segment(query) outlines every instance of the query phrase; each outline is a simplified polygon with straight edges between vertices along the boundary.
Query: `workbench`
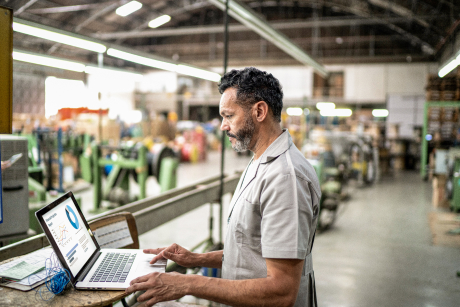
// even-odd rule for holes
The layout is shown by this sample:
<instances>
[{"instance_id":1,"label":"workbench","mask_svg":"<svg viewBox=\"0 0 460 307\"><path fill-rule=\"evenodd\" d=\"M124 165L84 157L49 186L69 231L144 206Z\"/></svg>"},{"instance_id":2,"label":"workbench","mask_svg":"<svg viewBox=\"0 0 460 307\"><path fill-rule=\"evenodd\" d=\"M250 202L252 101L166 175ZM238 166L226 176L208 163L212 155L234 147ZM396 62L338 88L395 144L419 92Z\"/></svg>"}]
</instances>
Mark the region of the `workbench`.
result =
<instances>
[{"instance_id":1,"label":"workbench","mask_svg":"<svg viewBox=\"0 0 460 307\"><path fill-rule=\"evenodd\" d=\"M36 290L40 287L45 285L43 284L36 288L26 292L6 287L0 287L0 306L11 306L56 307L75 307L79 306L90 307L112 306L112 304L127 296L126 291L116 291L110 290L100 291L76 290L70 285L68 285L64 292L54 297L48 301L42 300ZM156 304L155 307L178 307L193 306L177 302L171 301ZM16 257L0 262L0 264L6 263L18 258Z\"/></svg>"}]
</instances>

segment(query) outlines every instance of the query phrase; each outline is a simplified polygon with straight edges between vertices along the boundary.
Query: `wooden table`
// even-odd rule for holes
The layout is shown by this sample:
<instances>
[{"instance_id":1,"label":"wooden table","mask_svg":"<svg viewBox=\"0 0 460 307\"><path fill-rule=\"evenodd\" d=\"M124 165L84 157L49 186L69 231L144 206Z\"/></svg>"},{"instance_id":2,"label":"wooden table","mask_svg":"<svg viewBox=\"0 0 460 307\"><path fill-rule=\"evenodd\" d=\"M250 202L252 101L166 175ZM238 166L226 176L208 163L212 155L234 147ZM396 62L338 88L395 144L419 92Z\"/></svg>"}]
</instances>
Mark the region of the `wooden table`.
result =
<instances>
[{"instance_id":1,"label":"wooden table","mask_svg":"<svg viewBox=\"0 0 460 307\"><path fill-rule=\"evenodd\" d=\"M76 306L94 307L111 306L111 304L128 295L124 291L118 291L110 290L100 291L76 290L69 284L65 290L60 294L55 296L49 301L44 301L36 291L39 287L44 286L44 284L26 292L6 287L0 287L0 306L11 306L18 307L22 306L45 307L78 307ZM192 306L173 301L156 304L155 306L160 307ZM15 257L4 261L0 263L3 264L11 261L19 257Z\"/></svg>"}]
</instances>

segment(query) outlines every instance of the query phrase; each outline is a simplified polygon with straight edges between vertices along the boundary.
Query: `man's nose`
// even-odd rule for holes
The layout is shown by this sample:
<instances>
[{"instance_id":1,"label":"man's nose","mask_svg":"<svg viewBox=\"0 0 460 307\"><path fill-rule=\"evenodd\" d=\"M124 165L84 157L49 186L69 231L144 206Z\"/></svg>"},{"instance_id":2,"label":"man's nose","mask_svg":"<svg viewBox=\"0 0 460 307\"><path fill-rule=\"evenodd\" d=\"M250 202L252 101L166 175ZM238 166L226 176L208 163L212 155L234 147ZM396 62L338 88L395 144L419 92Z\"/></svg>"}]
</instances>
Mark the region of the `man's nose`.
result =
<instances>
[{"instance_id":1,"label":"man's nose","mask_svg":"<svg viewBox=\"0 0 460 307\"><path fill-rule=\"evenodd\" d=\"M225 119L223 119L220 127L220 130L223 131L229 130L228 125L229 124L227 124Z\"/></svg>"}]
</instances>

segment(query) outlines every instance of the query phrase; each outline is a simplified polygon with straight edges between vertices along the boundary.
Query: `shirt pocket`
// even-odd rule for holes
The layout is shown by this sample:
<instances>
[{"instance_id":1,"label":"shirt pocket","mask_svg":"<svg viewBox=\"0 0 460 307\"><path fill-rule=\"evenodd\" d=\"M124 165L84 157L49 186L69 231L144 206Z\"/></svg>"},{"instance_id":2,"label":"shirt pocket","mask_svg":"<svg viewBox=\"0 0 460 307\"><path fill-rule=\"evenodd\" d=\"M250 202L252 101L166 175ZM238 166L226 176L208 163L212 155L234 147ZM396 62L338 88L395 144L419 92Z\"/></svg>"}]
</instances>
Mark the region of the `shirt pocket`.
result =
<instances>
[{"instance_id":1,"label":"shirt pocket","mask_svg":"<svg viewBox=\"0 0 460 307\"><path fill-rule=\"evenodd\" d=\"M259 203L253 203L243 197L242 204L240 214L238 221L237 228L237 242L243 245L247 245L253 248L260 249L261 239L261 222L260 207Z\"/></svg>"}]
</instances>

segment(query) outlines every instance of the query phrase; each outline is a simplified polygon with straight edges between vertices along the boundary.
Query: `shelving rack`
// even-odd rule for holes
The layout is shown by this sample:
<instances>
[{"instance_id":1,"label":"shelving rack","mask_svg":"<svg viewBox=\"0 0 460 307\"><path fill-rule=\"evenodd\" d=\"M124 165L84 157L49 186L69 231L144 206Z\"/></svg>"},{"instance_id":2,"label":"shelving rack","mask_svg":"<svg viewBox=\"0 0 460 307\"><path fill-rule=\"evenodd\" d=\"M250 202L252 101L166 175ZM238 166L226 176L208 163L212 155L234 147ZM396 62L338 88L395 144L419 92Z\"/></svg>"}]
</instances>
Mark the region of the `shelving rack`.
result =
<instances>
[{"instance_id":1,"label":"shelving rack","mask_svg":"<svg viewBox=\"0 0 460 307\"><path fill-rule=\"evenodd\" d=\"M421 154L420 174L423 179L427 179L427 173L428 151L428 141L426 137L428 133L428 127L429 123L428 112L430 107L439 107L443 108L448 107L460 108L460 101L426 101L424 108L424 118L421 145L422 143ZM460 126L457 120L457 129Z\"/></svg>"}]
</instances>

